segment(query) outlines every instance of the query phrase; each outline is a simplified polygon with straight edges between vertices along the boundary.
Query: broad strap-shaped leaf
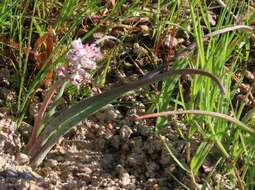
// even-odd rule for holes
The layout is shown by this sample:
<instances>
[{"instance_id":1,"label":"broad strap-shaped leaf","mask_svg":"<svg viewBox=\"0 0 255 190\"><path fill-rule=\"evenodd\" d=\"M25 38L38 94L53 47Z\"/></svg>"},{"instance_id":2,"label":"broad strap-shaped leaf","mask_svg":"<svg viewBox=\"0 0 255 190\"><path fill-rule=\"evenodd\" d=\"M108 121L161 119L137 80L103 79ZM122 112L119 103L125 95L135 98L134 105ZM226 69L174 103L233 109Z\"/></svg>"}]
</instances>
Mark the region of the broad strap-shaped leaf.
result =
<instances>
[{"instance_id":1,"label":"broad strap-shaped leaf","mask_svg":"<svg viewBox=\"0 0 255 190\"><path fill-rule=\"evenodd\" d=\"M145 77L141 79L122 86L113 88L101 94L89 98L81 101L67 109L61 112L55 117L50 120L45 128L39 136L31 150L32 158L32 164L36 166L40 164L49 151L59 140L62 136L66 133L75 125L88 116L97 111L104 106L111 102L115 99L128 92L153 83L158 81L167 79L169 77L177 75L190 74L196 74L203 75L209 77L215 81L219 87L222 93L225 93L224 88L220 81L217 77L210 73L202 70L192 69L181 69L179 70L172 70L166 71L162 73L150 76Z\"/></svg>"}]
</instances>

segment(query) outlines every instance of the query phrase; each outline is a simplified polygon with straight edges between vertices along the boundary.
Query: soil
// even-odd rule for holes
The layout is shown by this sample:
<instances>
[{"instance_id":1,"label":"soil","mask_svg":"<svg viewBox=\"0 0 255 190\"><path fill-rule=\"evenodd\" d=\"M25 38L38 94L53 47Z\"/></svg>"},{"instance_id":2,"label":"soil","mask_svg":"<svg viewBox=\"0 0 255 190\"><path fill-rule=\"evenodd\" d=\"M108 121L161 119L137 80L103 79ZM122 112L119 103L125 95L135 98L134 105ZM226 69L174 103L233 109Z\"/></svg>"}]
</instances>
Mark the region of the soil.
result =
<instances>
[{"instance_id":1,"label":"soil","mask_svg":"<svg viewBox=\"0 0 255 190\"><path fill-rule=\"evenodd\" d=\"M169 176L169 172L176 176L180 176L184 177L185 173L175 165L164 148L158 135L150 127L146 127L140 122L135 122L121 116L120 112L116 111L112 105L108 105L104 110L99 112L85 121L81 122L78 126L66 135L58 145L56 145L39 168L32 169L29 165L29 157L24 152L26 138L32 128L28 124L23 123L19 131L15 132L16 124L14 120L6 113L2 112L0 119L0 133L1 137L0 148L0 190L21 189L104 189L148 189L152 190L161 189L175 189L180 185ZM168 134L167 141L178 142L174 135L170 133L172 131L170 127L163 131ZM181 152L177 154L181 156Z\"/></svg>"},{"instance_id":2,"label":"soil","mask_svg":"<svg viewBox=\"0 0 255 190\"><path fill-rule=\"evenodd\" d=\"M174 120L169 122L168 126L161 130L160 133L155 132L154 124L149 121L133 121L131 116L138 111L145 113L143 104L133 100L134 105L130 106L130 109L123 111L121 107L117 108L110 104L100 111L81 122L65 136L61 140L50 152L40 167L36 168L31 168L25 147L31 132L32 126L24 121L18 130L17 129L14 114L15 105L17 97L15 91L11 88L9 83L4 83L4 74L9 73L0 71L0 80L2 76L0 91L0 190L39 190L47 189L80 190L84 189L93 190L99 189L112 190L126 190L138 189L155 190L180 189L191 188L192 180L185 171L181 169L178 165L171 157L164 144L165 143L170 147L174 154L180 162L187 164L185 150L186 143L179 133L179 129L184 132L188 130L188 127L179 121ZM212 171L216 160L209 157L201 168L201 174L196 180L198 184L197 189L201 189L204 180L210 171ZM215 172L212 178L209 182L211 187L222 182L227 185L225 176ZM190 145L191 155L195 152L199 141L199 136L194 135ZM31 103L30 108L30 115L32 116L37 113L38 104ZM234 189L230 186L226 186L225 189Z\"/></svg>"},{"instance_id":3,"label":"soil","mask_svg":"<svg viewBox=\"0 0 255 190\"><path fill-rule=\"evenodd\" d=\"M16 93L10 83L10 69L4 68L0 68L0 190L44 190L42 189L56 190L60 189L67 190L95 190L99 189L112 190L133 190L137 189L156 190L165 190L170 189L174 190L185 189L185 187L191 188L192 181L185 171L183 171L171 157L163 143L169 144L178 160L185 164L187 159L184 150L186 144L176 128L181 128L181 132L189 129L182 123L171 122L163 129L158 133L155 132L154 125L145 121L134 121L128 117L138 110L133 107L124 112L112 105L108 105L102 110L81 122L62 139L50 152L40 167L36 168L31 168L25 147L31 132L32 126L28 123L23 122L18 131L15 120L15 108L17 97ZM208 173L213 169L215 160L208 158L201 169L201 174L196 182L202 184ZM215 172L211 181L209 181L211 187L224 181L224 184L228 184L223 175ZM29 115L32 117L37 113L38 103L30 103ZM199 141L196 135L190 145L191 153L195 151ZM119 80L118 75L122 74L126 78L124 73L116 73L116 78L112 75L108 80L113 83L117 81L126 82ZM133 75L136 69L132 68L127 64L123 64L126 71L130 71ZM139 51L137 56L140 60L145 59ZM135 105L139 107L139 111L143 112L143 105ZM254 68L252 68L252 79L248 80L254 80ZM234 189L230 186L227 186L223 189ZM198 184L197 189L201 189L202 185ZM142 70L139 74L143 74L144 68ZM129 77L129 73L125 74Z\"/></svg>"}]
</instances>

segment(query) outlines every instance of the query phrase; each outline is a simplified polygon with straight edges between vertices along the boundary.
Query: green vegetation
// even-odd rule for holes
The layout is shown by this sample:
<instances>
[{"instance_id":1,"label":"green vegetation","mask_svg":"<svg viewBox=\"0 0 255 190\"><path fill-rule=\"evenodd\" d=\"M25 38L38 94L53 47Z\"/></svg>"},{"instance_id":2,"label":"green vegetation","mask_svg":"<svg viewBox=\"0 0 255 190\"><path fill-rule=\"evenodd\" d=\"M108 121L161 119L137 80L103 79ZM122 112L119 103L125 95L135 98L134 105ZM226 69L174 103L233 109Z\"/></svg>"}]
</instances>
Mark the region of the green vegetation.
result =
<instances>
[{"instance_id":1,"label":"green vegetation","mask_svg":"<svg viewBox=\"0 0 255 190\"><path fill-rule=\"evenodd\" d=\"M22 121L33 122L29 117L29 104L37 97L38 89L48 90L57 81L56 68L67 63L65 57L74 39L81 38L84 43L92 43L100 36L114 36L119 40L114 42L110 40L102 43L103 59L98 62L98 68L93 74L94 81L89 84L83 84L80 89L76 89L70 84L63 83L69 88L59 92L59 96L65 95L71 108L55 114L57 105L51 105L50 109L45 118L52 120L41 122L51 127L38 139L45 145L51 134L57 136L49 141L49 147L42 154L46 154L62 135L68 131L71 126L112 100L117 105L122 103L117 98L127 91L150 84L138 92L145 104L147 113L158 113L171 110L174 116L170 119L164 115L155 119L156 132L160 135L162 142L178 166L184 170L191 180L190 187L172 174L168 176L173 178L185 189L198 188L198 178L204 189L214 184L213 189L223 189L228 186L243 189L254 189L255 170L254 163L255 148L254 123L254 73L254 34L255 10L252 6L252 1L217 0L213 1L193 0L159 1L152 3L146 0L129 2L125 0L117 1L68 0L62 1L57 0L43 1L4 0L0 4L0 46L1 56L0 67L8 67L12 74L12 87L17 93L16 115L18 127ZM117 71L125 74L125 82L130 81L129 76L135 74L144 79L142 84L131 86L126 85L127 89L119 88L116 94L106 93L102 96L108 96L105 101L96 97L81 101L82 107L75 103L90 96L93 87L105 89L111 80L117 83L113 76ZM208 77L191 75L200 73L186 72L178 74L185 74L181 78L162 76L155 72L158 68L162 68L161 73L168 72L175 75L171 69L197 69L209 72L218 77L222 82L226 92L222 95L215 82ZM181 139L185 142L183 158L179 158L174 155L174 147L164 141L164 135L160 130L168 125L172 125ZM205 179L200 180L201 169L209 158L214 160ZM223 182L212 182L210 177L220 173L226 178ZM59 113L64 114L68 119L63 122ZM167 78L164 82L151 83ZM59 131L52 129L58 125ZM175 115L179 111L183 116ZM178 122L185 126L180 128ZM196 151L190 150L195 146Z\"/></svg>"}]
</instances>

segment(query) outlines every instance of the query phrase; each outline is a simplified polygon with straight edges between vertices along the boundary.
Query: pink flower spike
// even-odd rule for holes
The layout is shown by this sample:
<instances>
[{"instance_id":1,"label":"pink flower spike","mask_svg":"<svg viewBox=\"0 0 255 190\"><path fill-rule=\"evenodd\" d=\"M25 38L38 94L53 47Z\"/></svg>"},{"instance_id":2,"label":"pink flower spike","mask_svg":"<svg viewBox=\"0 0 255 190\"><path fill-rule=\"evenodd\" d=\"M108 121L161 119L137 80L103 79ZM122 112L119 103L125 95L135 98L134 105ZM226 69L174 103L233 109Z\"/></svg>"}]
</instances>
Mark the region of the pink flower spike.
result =
<instances>
[{"instance_id":1,"label":"pink flower spike","mask_svg":"<svg viewBox=\"0 0 255 190\"><path fill-rule=\"evenodd\" d=\"M70 80L73 85L78 86L82 80L82 77L78 74L77 73L75 74L72 76L71 76Z\"/></svg>"},{"instance_id":2,"label":"pink flower spike","mask_svg":"<svg viewBox=\"0 0 255 190\"><path fill-rule=\"evenodd\" d=\"M78 61L79 57L77 54L77 51L76 51L72 49L67 53L66 58L69 62L74 63L77 61Z\"/></svg>"},{"instance_id":3,"label":"pink flower spike","mask_svg":"<svg viewBox=\"0 0 255 190\"><path fill-rule=\"evenodd\" d=\"M100 48L96 47L95 44L90 44L92 45L87 44L86 43L83 47L86 52L85 56L89 59L93 60L94 62L98 56L99 58L100 52Z\"/></svg>"},{"instance_id":4,"label":"pink flower spike","mask_svg":"<svg viewBox=\"0 0 255 190\"><path fill-rule=\"evenodd\" d=\"M57 75L60 77L64 77L66 73L66 68L62 66L58 68L57 71Z\"/></svg>"},{"instance_id":5,"label":"pink flower spike","mask_svg":"<svg viewBox=\"0 0 255 190\"><path fill-rule=\"evenodd\" d=\"M96 68L96 64L95 61L90 60L90 59L85 56L84 55L81 59L81 64L83 68L88 69L95 69Z\"/></svg>"},{"instance_id":6,"label":"pink flower spike","mask_svg":"<svg viewBox=\"0 0 255 190\"><path fill-rule=\"evenodd\" d=\"M80 38L71 42L72 48L75 50L83 49L83 45Z\"/></svg>"},{"instance_id":7,"label":"pink flower spike","mask_svg":"<svg viewBox=\"0 0 255 190\"><path fill-rule=\"evenodd\" d=\"M67 73L70 77L69 79L72 84L76 86L80 86L79 85L83 80L87 80L87 81L91 80L91 76L89 72L90 70L95 69L96 69L96 59L100 56L101 56L100 48L96 47L96 43L90 44L87 43L83 45L80 39L78 39L71 42L72 47L69 51L66 56L66 58L69 63L65 71L62 71L60 68L59 75L62 76L67 75Z\"/></svg>"},{"instance_id":8,"label":"pink flower spike","mask_svg":"<svg viewBox=\"0 0 255 190\"><path fill-rule=\"evenodd\" d=\"M75 40L71 42L72 47L75 52L75 54L79 57L84 56L86 53L85 48L84 50L83 45L80 39L80 38L77 40Z\"/></svg>"}]
</instances>

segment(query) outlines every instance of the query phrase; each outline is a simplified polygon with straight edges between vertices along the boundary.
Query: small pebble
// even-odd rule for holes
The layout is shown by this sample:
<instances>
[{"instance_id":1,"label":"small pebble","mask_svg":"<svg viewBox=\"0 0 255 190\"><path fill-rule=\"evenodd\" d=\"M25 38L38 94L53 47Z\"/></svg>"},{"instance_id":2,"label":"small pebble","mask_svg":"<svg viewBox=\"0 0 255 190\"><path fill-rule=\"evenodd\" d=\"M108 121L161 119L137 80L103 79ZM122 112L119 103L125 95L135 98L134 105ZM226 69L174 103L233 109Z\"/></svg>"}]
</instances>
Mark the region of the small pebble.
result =
<instances>
[{"instance_id":1,"label":"small pebble","mask_svg":"<svg viewBox=\"0 0 255 190\"><path fill-rule=\"evenodd\" d=\"M79 165L78 164L77 171L80 172L88 174L92 174L92 170L88 167L85 165L81 165L83 164Z\"/></svg>"},{"instance_id":2,"label":"small pebble","mask_svg":"<svg viewBox=\"0 0 255 190\"><path fill-rule=\"evenodd\" d=\"M0 85L2 86L6 86L4 87L10 86L11 77L9 69L5 68L1 68L0 71Z\"/></svg>"},{"instance_id":3,"label":"small pebble","mask_svg":"<svg viewBox=\"0 0 255 190\"><path fill-rule=\"evenodd\" d=\"M122 174L121 179L121 184L124 186L126 186L130 184L131 180L130 179L130 175L126 172Z\"/></svg>"},{"instance_id":4,"label":"small pebble","mask_svg":"<svg viewBox=\"0 0 255 190\"><path fill-rule=\"evenodd\" d=\"M132 130L129 126L125 125L124 124L120 130L120 135L121 139L126 140L124 139L128 139L133 132Z\"/></svg>"},{"instance_id":5,"label":"small pebble","mask_svg":"<svg viewBox=\"0 0 255 190\"><path fill-rule=\"evenodd\" d=\"M4 100L4 102L5 100L7 104L14 103L16 100L16 95L15 91L10 90L4 87L3 87L1 88L0 89L0 98Z\"/></svg>"},{"instance_id":6,"label":"small pebble","mask_svg":"<svg viewBox=\"0 0 255 190\"><path fill-rule=\"evenodd\" d=\"M111 138L110 143L111 141L111 146L115 147L116 149L120 149L119 148L121 144L120 140L120 136L119 135L115 135Z\"/></svg>"},{"instance_id":7,"label":"small pebble","mask_svg":"<svg viewBox=\"0 0 255 190\"><path fill-rule=\"evenodd\" d=\"M255 80L253 79L255 78L253 73L249 71L245 71L244 75L247 79L251 80Z\"/></svg>"},{"instance_id":8,"label":"small pebble","mask_svg":"<svg viewBox=\"0 0 255 190\"><path fill-rule=\"evenodd\" d=\"M28 155L27 155L23 153L18 153L16 156L16 161L19 165L23 165L29 163L29 159Z\"/></svg>"},{"instance_id":9,"label":"small pebble","mask_svg":"<svg viewBox=\"0 0 255 190\"><path fill-rule=\"evenodd\" d=\"M49 166L50 167L54 167L58 165L58 161L54 159L48 159L45 161L45 165Z\"/></svg>"},{"instance_id":10,"label":"small pebble","mask_svg":"<svg viewBox=\"0 0 255 190\"><path fill-rule=\"evenodd\" d=\"M244 94L248 92L250 88L250 85L248 84L241 83L239 87L240 87L241 92Z\"/></svg>"}]
</instances>

